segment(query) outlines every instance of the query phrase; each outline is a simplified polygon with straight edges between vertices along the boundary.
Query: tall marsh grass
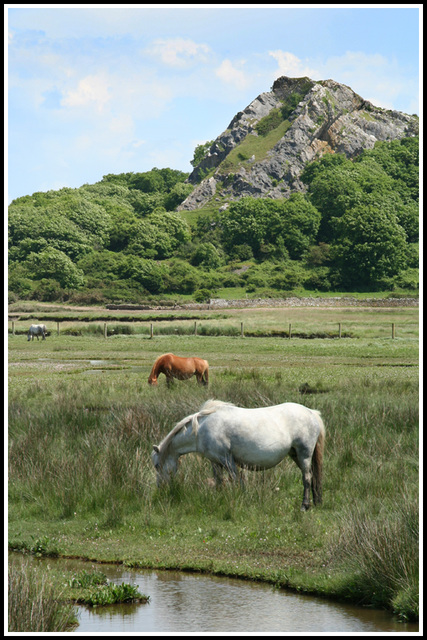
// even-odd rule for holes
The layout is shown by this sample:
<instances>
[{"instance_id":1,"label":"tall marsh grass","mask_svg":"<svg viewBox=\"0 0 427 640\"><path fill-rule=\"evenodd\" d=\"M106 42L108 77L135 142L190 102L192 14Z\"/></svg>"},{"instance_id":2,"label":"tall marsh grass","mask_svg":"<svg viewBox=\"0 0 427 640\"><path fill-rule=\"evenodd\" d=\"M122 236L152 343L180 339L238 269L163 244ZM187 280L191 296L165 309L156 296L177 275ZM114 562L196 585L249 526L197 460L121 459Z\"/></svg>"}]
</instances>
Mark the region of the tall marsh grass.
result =
<instances>
[{"instance_id":1,"label":"tall marsh grass","mask_svg":"<svg viewBox=\"0 0 427 640\"><path fill-rule=\"evenodd\" d=\"M74 607L61 601L61 593L51 581L47 572L40 572L24 559L21 563L11 563L8 568L8 632L25 632L40 633L51 632L55 633L69 631L77 625Z\"/></svg>"},{"instance_id":2,"label":"tall marsh grass","mask_svg":"<svg viewBox=\"0 0 427 640\"><path fill-rule=\"evenodd\" d=\"M385 602L391 602L393 610L402 619L410 620L419 618L419 521L418 501L416 497L407 495L403 490L395 501L386 503L378 515L374 516L370 511L359 504L346 508L340 516L340 535L335 551L354 572L354 586L360 593L362 598L380 606Z\"/></svg>"}]
</instances>

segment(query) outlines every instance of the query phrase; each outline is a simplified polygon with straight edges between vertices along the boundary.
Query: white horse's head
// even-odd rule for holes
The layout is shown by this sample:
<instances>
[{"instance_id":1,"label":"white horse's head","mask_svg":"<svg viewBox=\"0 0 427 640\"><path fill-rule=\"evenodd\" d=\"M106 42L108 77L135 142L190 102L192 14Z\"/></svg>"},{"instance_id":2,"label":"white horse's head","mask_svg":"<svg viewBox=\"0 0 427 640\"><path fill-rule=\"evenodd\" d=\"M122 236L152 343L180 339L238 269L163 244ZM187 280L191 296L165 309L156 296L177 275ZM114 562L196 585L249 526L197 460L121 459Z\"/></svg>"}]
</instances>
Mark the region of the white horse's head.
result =
<instances>
[{"instance_id":1,"label":"white horse's head","mask_svg":"<svg viewBox=\"0 0 427 640\"><path fill-rule=\"evenodd\" d=\"M178 466L178 459L171 455L167 455L162 458L159 447L154 444L151 458L157 474L156 480L158 488L162 485L170 482L172 477L176 474Z\"/></svg>"}]
</instances>

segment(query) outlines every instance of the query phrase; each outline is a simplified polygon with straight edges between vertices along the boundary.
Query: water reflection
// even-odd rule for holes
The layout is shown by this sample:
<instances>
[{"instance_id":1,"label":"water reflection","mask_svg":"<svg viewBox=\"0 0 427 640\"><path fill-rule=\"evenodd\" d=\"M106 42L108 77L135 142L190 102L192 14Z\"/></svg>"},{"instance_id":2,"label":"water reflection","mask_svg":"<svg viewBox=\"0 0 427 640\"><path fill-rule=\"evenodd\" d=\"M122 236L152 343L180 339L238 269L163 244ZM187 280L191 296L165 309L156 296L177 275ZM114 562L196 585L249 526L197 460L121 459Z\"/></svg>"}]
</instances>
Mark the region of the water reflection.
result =
<instances>
[{"instance_id":1,"label":"water reflection","mask_svg":"<svg viewBox=\"0 0 427 640\"><path fill-rule=\"evenodd\" d=\"M329 633L418 631L417 625L403 625L394 621L386 612L366 610L354 607L341 605L303 595L276 590L270 586L238 580L172 572L134 572L117 569L108 577L137 584L141 592L150 596L150 604L142 606L121 607L119 612L90 610L86 608L82 610L78 632L108 631L113 632L227 632L252 633L273 632L288 633L325 632Z\"/></svg>"},{"instance_id":2,"label":"water reflection","mask_svg":"<svg viewBox=\"0 0 427 640\"><path fill-rule=\"evenodd\" d=\"M89 633L184 633L188 634L208 632L225 633L325 633L418 632L418 625L398 623L386 612L339 604L318 598L275 589L266 584L180 572L134 570L114 565L91 565L87 562L59 559L49 559L48 564L60 563L66 570L78 571L92 569L104 572L112 582L126 582L137 585L140 592L151 597L148 604L129 604L95 608L80 606L78 610L79 626L74 633L85 635Z\"/></svg>"}]
</instances>

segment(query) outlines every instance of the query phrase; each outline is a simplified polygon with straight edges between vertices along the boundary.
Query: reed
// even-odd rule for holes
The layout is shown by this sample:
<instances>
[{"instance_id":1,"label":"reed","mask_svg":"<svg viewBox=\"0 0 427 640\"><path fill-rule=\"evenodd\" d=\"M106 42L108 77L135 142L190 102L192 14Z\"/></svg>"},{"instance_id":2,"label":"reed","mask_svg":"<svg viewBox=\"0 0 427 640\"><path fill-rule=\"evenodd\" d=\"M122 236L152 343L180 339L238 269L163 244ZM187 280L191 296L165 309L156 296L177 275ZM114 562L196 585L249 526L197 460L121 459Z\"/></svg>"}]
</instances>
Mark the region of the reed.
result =
<instances>
[{"instance_id":1,"label":"reed","mask_svg":"<svg viewBox=\"0 0 427 640\"><path fill-rule=\"evenodd\" d=\"M37 570L23 559L22 563L11 563L8 568L8 632L24 632L62 632L69 631L78 625L73 606L62 601L62 593L51 581L48 572Z\"/></svg>"},{"instance_id":2,"label":"reed","mask_svg":"<svg viewBox=\"0 0 427 640\"><path fill-rule=\"evenodd\" d=\"M418 502L417 498L402 491L392 502L386 501L377 515L359 503L352 508L346 508L340 516L341 524L339 541L337 541L335 551L354 572L354 580L353 589L360 593L361 598L382 606L384 602L391 602L393 609L402 619L409 620L417 619L419 614L419 537Z\"/></svg>"}]
</instances>

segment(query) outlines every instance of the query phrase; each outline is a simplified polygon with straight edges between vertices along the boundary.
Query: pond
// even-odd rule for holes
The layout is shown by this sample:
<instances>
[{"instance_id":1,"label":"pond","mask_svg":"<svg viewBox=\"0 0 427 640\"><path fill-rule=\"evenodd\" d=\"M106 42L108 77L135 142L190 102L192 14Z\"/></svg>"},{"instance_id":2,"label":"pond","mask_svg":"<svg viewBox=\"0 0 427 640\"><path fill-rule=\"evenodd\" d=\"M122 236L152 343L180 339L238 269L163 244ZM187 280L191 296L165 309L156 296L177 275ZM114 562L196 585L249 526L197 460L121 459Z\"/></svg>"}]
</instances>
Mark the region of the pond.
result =
<instances>
[{"instance_id":1,"label":"pond","mask_svg":"<svg viewBox=\"0 0 427 640\"><path fill-rule=\"evenodd\" d=\"M83 606L77 607L79 624L74 633L80 634L95 633L105 634L110 633L202 633L321 633L418 632L418 624L403 624L394 619L388 612L363 608L278 589L266 584L193 573L131 569L118 565L96 564L81 561L60 559L49 559L42 562L52 565L60 562L66 570L79 571L84 569L102 571L110 581L117 583L125 582L137 585L140 592L150 597L148 604L128 604L94 608Z\"/></svg>"}]
</instances>

